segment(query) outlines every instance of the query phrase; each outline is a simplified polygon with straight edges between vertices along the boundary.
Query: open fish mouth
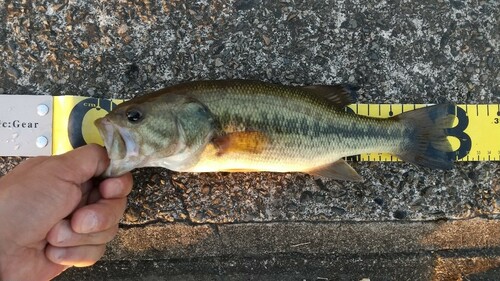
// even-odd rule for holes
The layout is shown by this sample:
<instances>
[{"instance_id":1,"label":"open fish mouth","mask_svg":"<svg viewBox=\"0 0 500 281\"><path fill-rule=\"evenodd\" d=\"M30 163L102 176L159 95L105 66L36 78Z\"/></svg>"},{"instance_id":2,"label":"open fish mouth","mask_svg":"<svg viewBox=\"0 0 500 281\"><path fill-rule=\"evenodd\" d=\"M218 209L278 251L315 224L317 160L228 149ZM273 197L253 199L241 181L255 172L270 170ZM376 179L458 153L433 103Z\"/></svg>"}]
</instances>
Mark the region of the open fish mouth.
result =
<instances>
[{"instance_id":1,"label":"open fish mouth","mask_svg":"<svg viewBox=\"0 0 500 281\"><path fill-rule=\"evenodd\" d=\"M123 137L115 127L108 119L104 117L99 119L95 121L95 123L104 142L104 145L108 152L108 156L112 159L123 159L126 154L126 148L125 141Z\"/></svg>"},{"instance_id":2,"label":"open fish mouth","mask_svg":"<svg viewBox=\"0 0 500 281\"><path fill-rule=\"evenodd\" d=\"M95 124L102 138L109 157L111 161L110 165L103 175L108 177L113 176L118 176L128 171L132 170L131 166L135 165L136 159L139 153L139 148L129 131L113 124L108 118L105 117L95 120Z\"/></svg>"}]
</instances>

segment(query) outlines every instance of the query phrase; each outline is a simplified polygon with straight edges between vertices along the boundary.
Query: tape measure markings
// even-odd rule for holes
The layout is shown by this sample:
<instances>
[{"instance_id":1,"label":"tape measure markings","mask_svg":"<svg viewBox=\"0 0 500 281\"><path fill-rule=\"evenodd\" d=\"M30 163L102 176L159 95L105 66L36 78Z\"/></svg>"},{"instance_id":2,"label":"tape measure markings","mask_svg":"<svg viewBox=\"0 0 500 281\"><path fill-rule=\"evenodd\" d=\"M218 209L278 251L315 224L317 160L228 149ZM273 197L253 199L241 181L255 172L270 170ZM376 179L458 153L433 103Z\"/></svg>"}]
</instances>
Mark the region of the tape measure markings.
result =
<instances>
[{"instance_id":1,"label":"tape measure markings","mask_svg":"<svg viewBox=\"0 0 500 281\"><path fill-rule=\"evenodd\" d=\"M500 160L500 118L494 117L492 120L491 113L498 109L495 115L500 116L500 104L459 104L453 111L458 120L458 124L449 131L454 134L450 140L456 146L460 143L457 154L457 161L496 161ZM426 104L357 104L350 105L348 111L358 114L378 118L386 118L411 110L427 106ZM370 161L398 161L399 159L389 154L378 154L368 153L363 154L358 157L350 157L349 160Z\"/></svg>"},{"instance_id":2,"label":"tape measure markings","mask_svg":"<svg viewBox=\"0 0 500 281\"><path fill-rule=\"evenodd\" d=\"M500 143L496 143L491 140L500 139L500 126L492 127L485 131L480 129L486 118L489 118L490 110L495 105L479 104L473 106L466 104L455 106L452 113L459 119L456 125L453 138L456 138L455 143L460 142L459 150L461 149L457 155L457 161L495 161L500 160ZM408 111L428 106L428 104L351 104L345 110L358 114L378 118L387 118ZM402 161L391 154L381 153L368 153L349 157L348 160L361 161ZM67 108L73 109L76 104L81 102L87 98L79 97L77 99L73 98L73 106L71 103L64 105L66 113L68 112ZM109 106L105 110L111 110L115 104L122 102L122 100L106 100ZM71 146L54 152L56 155L72 148ZM62 116L58 118L54 118L55 122L62 118L63 120L70 117ZM97 99L97 108L102 105L101 99ZM84 136L89 132L81 132ZM61 136L63 140L69 136ZM494 120L491 124L496 124ZM500 105L496 105L500 109ZM54 111L57 111L57 106ZM56 140L60 139L57 136ZM92 118L88 119L93 121Z\"/></svg>"},{"instance_id":3,"label":"tape measure markings","mask_svg":"<svg viewBox=\"0 0 500 281\"><path fill-rule=\"evenodd\" d=\"M448 135L458 161L500 161L500 104L460 104L455 107L450 107L449 112L456 116L453 128L448 129ZM52 102L52 117L51 124L44 125L46 130L52 131L52 155L60 154L73 149L72 143L101 142L97 129L93 125L93 121L102 116L124 100L116 99L103 99L75 96L59 96L53 97L43 96L49 100L45 104ZM388 118L404 112L428 106L427 104L352 104L345 108L347 112L378 118ZM9 102L0 105L0 109L4 108L4 118L19 118L24 109L19 108L17 112L10 112L8 105L36 98L30 96L12 95L0 95ZM396 156L383 153L369 153L347 157L348 160L359 161L400 161ZM2 152L3 156L9 155L20 156L36 156L31 153L25 155L23 150ZM0 137L12 137L11 130L0 130ZM34 104L35 113L38 104ZM75 138L82 138L76 142Z\"/></svg>"}]
</instances>

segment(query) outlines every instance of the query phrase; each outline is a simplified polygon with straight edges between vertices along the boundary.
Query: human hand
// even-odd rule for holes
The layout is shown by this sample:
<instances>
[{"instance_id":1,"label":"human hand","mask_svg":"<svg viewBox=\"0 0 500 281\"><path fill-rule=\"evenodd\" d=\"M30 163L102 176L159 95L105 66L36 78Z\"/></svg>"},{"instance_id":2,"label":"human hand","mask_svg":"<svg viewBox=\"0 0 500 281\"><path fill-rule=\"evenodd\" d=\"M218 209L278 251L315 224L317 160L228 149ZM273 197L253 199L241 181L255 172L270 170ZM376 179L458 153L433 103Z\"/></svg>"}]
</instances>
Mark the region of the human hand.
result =
<instances>
[{"instance_id":1,"label":"human hand","mask_svg":"<svg viewBox=\"0 0 500 281\"><path fill-rule=\"evenodd\" d=\"M118 230L118 223L126 207L126 197L132 189L132 177L130 173L117 178L109 178L95 184L95 178L104 172L109 164L105 149L97 145L88 145L62 155L49 157L38 157L27 160L0 179L0 280L47 280L52 279L70 266L88 266L94 264L104 253L106 243L112 240Z\"/></svg>"}]
</instances>

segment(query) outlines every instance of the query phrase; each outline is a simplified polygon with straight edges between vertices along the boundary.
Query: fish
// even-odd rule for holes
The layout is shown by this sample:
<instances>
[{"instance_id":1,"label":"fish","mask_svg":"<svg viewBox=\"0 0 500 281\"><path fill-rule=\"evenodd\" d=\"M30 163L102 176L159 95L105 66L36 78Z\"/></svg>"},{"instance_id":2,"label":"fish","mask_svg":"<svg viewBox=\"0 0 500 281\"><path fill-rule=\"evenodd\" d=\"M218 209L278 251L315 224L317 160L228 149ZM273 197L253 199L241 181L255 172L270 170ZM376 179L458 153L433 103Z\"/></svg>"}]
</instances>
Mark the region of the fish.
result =
<instances>
[{"instance_id":1,"label":"fish","mask_svg":"<svg viewBox=\"0 0 500 281\"><path fill-rule=\"evenodd\" d=\"M373 118L346 112L345 107L356 102L357 88L347 84L294 86L282 85L250 80L208 80L182 83L131 99L118 105L105 116L95 121L108 153L110 164L103 177L116 177L136 168L147 167L162 167L178 172L300 172L312 175L347 181L363 181L362 177L345 161L344 157L366 153L382 152L392 154L404 161L431 168L447 170L453 168L453 156L451 144L447 138L447 129L451 127L455 116L448 110L453 104L438 104L410 111L388 118Z\"/></svg>"}]
</instances>

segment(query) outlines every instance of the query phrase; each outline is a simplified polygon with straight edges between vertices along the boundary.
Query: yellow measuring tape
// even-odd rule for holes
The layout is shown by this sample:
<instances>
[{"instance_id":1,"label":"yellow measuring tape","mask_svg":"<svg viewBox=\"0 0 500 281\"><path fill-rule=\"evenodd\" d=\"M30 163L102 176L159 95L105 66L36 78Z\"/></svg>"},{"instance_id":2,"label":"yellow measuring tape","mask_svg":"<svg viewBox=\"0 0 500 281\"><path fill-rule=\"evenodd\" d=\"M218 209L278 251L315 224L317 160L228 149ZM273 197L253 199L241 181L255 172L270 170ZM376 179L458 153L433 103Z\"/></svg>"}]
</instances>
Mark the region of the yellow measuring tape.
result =
<instances>
[{"instance_id":1,"label":"yellow measuring tape","mask_svg":"<svg viewBox=\"0 0 500 281\"><path fill-rule=\"evenodd\" d=\"M500 105L486 104L462 104L450 108L450 113L456 116L453 128L448 130L448 135L458 161L500 161ZM87 143L103 143L93 122L97 119L104 116L123 100L114 100L72 96L54 97L53 110L53 144L52 155L61 154ZM358 114L378 118L387 118L408 111L427 106L423 104L352 104L346 110ZM369 153L350 157L356 161L398 161L397 157L383 153Z\"/></svg>"},{"instance_id":2,"label":"yellow measuring tape","mask_svg":"<svg viewBox=\"0 0 500 281\"><path fill-rule=\"evenodd\" d=\"M454 109L450 109L456 117L452 128L448 130L449 138L456 156L456 160L461 161L500 161L500 104L459 104ZM354 104L349 106L349 109L356 114L379 118L387 118L408 111L427 106L424 104ZM396 157L389 154L381 153L370 153L355 156L354 159L360 161L399 161Z\"/></svg>"}]
</instances>

